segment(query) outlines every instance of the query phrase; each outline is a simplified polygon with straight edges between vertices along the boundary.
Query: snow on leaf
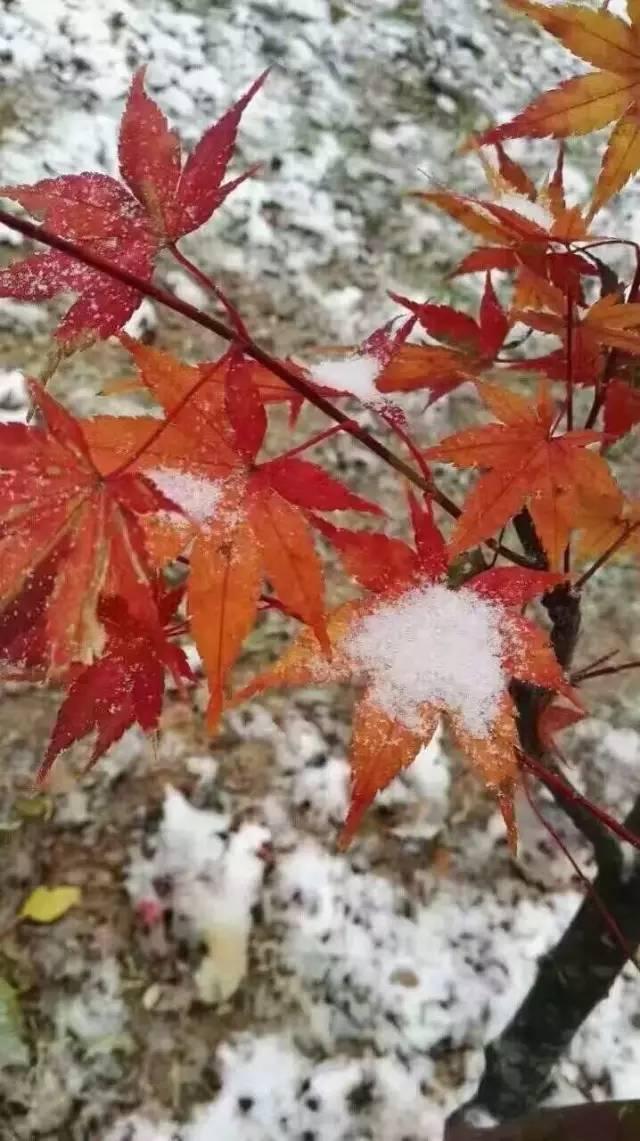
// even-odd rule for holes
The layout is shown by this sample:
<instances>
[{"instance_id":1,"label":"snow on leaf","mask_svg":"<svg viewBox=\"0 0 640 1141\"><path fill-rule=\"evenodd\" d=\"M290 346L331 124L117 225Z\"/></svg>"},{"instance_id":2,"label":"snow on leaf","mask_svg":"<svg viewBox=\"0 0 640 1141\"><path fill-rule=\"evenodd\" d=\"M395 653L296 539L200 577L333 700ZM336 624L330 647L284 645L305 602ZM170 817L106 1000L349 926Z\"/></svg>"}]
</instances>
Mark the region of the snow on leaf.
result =
<instances>
[{"instance_id":1,"label":"snow on leaf","mask_svg":"<svg viewBox=\"0 0 640 1141\"><path fill-rule=\"evenodd\" d=\"M81 896L81 890L75 886L59 886L55 887L39 886L29 895L23 904L19 913L21 919L28 919L39 924L50 924L61 918L73 907L79 903Z\"/></svg>"},{"instance_id":2,"label":"snow on leaf","mask_svg":"<svg viewBox=\"0 0 640 1141\"><path fill-rule=\"evenodd\" d=\"M209 480L178 468L159 467L145 470L145 474L170 500L181 508L187 517L197 523L204 523L213 517L220 502L222 492L221 481Z\"/></svg>"},{"instance_id":3,"label":"snow on leaf","mask_svg":"<svg viewBox=\"0 0 640 1141\"><path fill-rule=\"evenodd\" d=\"M468 732L480 736L488 732L496 714L505 685L505 677L501 661L501 625L503 612L468 588L453 591L440 583L406 592L400 598L378 607L356 624L349 634L349 653L356 667L366 673L370 684L370 700L389 716L418 732L421 705L445 706L456 713Z\"/></svg>"},{"instance_id":4,"label":"snow on leaf","mask_svg":"<svg viewBox=\"0 0 640 1141\"><path fill-rule=\"evenodd\" d=\"M473 579L456 591L434 578L434 565L428 565L422 582L390 580L388 586L379 580L379 595L342 606L328 616L327 627L333 651L330 661L322 657L308 630L302 633L276 663L234 696L234 704L270 687L352 681L367 683L366 696L358 710L351 750L352 800L344 838L350 838L367 804L414 757L418 747L429 740L441 716L447 721L460 747L497 799L509 832L510 844L516 846L512 799L518 770L515 753L517 734L513 705L507 687L513 675L573 696L543 632L520 615L521 603L557 582L557 576L532 572L530 583L518 568L516 579L489 577L476 593Z\"/></svg>"},{"instance_id":5,"label":"snow on leaf","mask_svg":"<svg viewBox=\"0 0 640 1141\"><path fill-rule=\"evenodd\" d=\"M355 396L364 403L373 403L381 401L381 395L374 382L380 371L380 363L376 357L370 355L356 355L340 359L328 359L316 362L310 370L310 378L321 387L330 389L334 391Z\"/></svg>"},{"instance_id":6,"label":"snow on leaf","mask_svg":"<svg viewBox=\"0 0 640 1141\"><path fill-rule=\"evenodd\" d=\"M352 758L351 803L340 837L341 846L347 846L355 833L363 814L379 790L383 788L405 767L412 763L422 747L429 742L439 720L438 713L433 713L429 720L423 718L417 731L412 730L380 708L374 692L369 692L358 704L354 713L352 735Z\"/></svg>"}]
</instances>

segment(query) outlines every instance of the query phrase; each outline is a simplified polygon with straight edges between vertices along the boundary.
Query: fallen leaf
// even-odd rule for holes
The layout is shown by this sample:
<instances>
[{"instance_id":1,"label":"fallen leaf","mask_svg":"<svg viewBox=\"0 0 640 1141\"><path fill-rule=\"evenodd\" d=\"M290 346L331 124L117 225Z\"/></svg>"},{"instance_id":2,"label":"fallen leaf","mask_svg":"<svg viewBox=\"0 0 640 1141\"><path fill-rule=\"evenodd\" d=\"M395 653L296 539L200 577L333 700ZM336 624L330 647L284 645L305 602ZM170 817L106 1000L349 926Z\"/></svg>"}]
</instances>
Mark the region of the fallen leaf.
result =
<instances>
[{"instance_id":1,"label":"fallen leaf","mask_svg":"<svg viewBox=\"0 0 640 1141\"><path fill-rule=\"evenodd\" d=\"M40 924L52 924L62 917L73 907L79 903L81 896L81 890L75 886L59 886L51 888L41 885L32 892L25 901L19 913L20 919L27 919Z\"/></svg>"}]
</instances>

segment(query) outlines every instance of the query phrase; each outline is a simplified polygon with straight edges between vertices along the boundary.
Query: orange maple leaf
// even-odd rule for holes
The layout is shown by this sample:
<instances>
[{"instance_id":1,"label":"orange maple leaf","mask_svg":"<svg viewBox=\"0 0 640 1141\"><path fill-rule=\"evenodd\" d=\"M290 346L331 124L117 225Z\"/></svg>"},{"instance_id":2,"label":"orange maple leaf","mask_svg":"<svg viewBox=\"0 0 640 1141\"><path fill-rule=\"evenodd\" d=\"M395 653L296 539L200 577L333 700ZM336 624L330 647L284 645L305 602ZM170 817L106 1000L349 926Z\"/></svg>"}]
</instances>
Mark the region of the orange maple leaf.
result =
<instances>
[{"instance_id":1,"label":"orange maple leaf","mask_svg":"<svg viewBox=\"0 0 640 1141\"><path fill-rule=\"evenodd\" d=\"M574 3L559 3L551 7L528 0L507 0L510 6L534 20L554 36L577 57L593 65L597 70L568 80L534 100L527 108L508 123L488 130L476 140L481 144L500 142L508 138L582 135L616 123L608 144L589 212L590 218L617 192L640 167L640 6L637 0L627 0L629 23L605 9L595 11Z\"/></svg>"},{"instance_id":2,"label":"orange maple leaf","mask_svg":"<svg viewBox=\"0 0 640 1141\"><path fill-rule=\"evenodd\" d=\"M445 212L485 244L467 254L453 272L457 275L495 270L513 272L515 276L514 304L519 306L541 304L559 307L568 288L577 299L581 298L581 275L594 275L594 264L575 250L559 248L558 241L571 242L588 238L587 224L579 208L567 206L564 187L564 156L561 150L554 170L547 182L537 189L522 167L509 158L498 143L498 169L494 168L479 152L492 197L488 198L460 194L445 190L413 192L415 196Z\"/></svg>"},{"instance_id":3,"label":"orange maple leaf","mask_svg":"<svg viewBox=\"0 0 640 1141\"><path fill-rule=\"evenodd\" d=\"M96 616L99 597L107 593L124 599L133 618L151 625L158 622L152 561L145 542L144 517L162 511L179 517L180 509L141 473L117 472L104 476L93 462L79 423L38 384L32 381L31 393L42 417L44 426L0 425L2 507L0 513L0 610L8 609L20 598L27 602L33 583L38 581L53 552L57 554L48 576L48 592L42 608L46 615L47 667L51 673L61 674L72 661L91 661L102 645L102 627ZM22 615L23 621L29 623L29 605ZM13 621L19 624L20 616L16 611Z\"/></svg>"},{"instance_id":4,"label":"orange maple leaf","mask_svg":"<svg viewBox=\"0 0 640 1141\"><path fill-rule=\"evenodd\" d=\"M427 459L450 462L462 467L479 467L484 472L467 498L452 535L450 553L454 556L483 541L497 532L525 506L529 508L539 537L553 567L559 567L569 538L571 522L561 504L561 492L582 478L580 457L585 446L601 438L601 434L590 430L573 431L555 436L556 411L547 382L541 382L535 403L493 384L478 382L478 390L486 405L501 423L465 429L424 452ZM607 463L600 457L590 457L605 468Z\"/></svg>"},{"instance_id":5,"label":"orange maple leaf","mask_svg":"<svg viewBox=\"0 0 640 1141\"><path fill-rule=\"evenodd\" d=\"M84 423L87 436L102 465L127 465L147 473L167 495L180 501L192 529L185 531L183 518L157 521L150 545L165 554L173 550L188 549L190 568L187 592L187 607L196 644L205 666L210 690L207 725L214 730L222 709L227 677L256 618L263 581L268 580L285 612L310 626L325 652L331 651L325 627L323 572L306 512L349 509L380 514L380 508L356 495L321 468L295 455L257 462L267 425L263 391L264 376L234 348L212 365L187 366L172 355L122 337L138 368L141 381L169 418L166 425L149 417L131 418L121 430L119 421L104 417Z\"/></svg>"},{"instance_id":6,"label":"orange maple leaf","mask_svg":"<svg viewBox=\"0 0 640 1141\"><path fill-rule=\"evenodd\" d=\"M517 732L508 683L511 676L573 696L544 634L520 613L525 602L560 582L561 575L510 568L493 568L453 591L442 576L447 556L444 542L429 516L413 506L416 549L392 539L395 571L374 573L372 562L385 560L390 552L385 542L371 544L371 535L335 530L331 537L345 557L350 572L373 589L369 597L343 605L328 616L327 628L333 649L330 661L322 657L310 632L302 632L278 662L234 696L234 704L270 687L356 681L364 684L364 693L356 708L351 749L351 803L341 838L347 844L371 800L415 757L421 746L430 740L441 718L445 718L460 748L499 801L513 846L516 839L512 802L517 773Z\"/></svg>"},{"instance_id":7,"label":"orange maple leaf","mask_svg":"<svg viewBox=\"0 0 640 1141\"><path fill-rule=\"evenodd\" d=\"M581 478L563 491L561 498L561 509L570 520L577 536L572 548L575 559L579 562L596 559L606 551L631 528L637 526L640 519L640 503L626 498L607 466L597 455L584 452L581 458ZM611 558L618 559L630 553L640 554L640 537L634 529Z\"/></svg>"}]
</instances>

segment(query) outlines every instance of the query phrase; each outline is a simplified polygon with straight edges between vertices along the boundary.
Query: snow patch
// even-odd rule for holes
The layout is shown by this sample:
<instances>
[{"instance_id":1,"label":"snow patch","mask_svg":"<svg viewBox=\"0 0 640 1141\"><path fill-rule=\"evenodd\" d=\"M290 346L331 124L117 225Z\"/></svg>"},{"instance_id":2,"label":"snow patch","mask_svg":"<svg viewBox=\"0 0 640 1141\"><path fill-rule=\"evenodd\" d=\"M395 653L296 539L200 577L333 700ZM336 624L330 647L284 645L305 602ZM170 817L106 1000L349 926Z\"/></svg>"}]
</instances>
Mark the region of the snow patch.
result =
<instances>
[{"instance_id":1,"label":"snow patch","mask_svg":"<svg viewBox=\"0 0 640 1141\"><path fill-rule=\"evenodd\" d=\"M201 1000L211 1004L227 1001L237 990L247 973L249 939L253 923L252 911L261 891L265 867L264 857L272 835L263 825L248 821L229 834L230 820L225 814L196 808L177 790L169 786L165 794L164 812L154 857L150 861L135 857L129 869L127 887L141 917L159 917L167 909L171 910L174 933L195 943L205 943L206 952L196 973L195 981Z\"/></svg>"},{"instance_id":2,"label":"snow patch","mask_svg":"<svg viewBox=\"0 0 640 1141\"><path fill-rule=\"evenodd\" d=\"M162 467L146 471L146 475L167 497L184 511L186 515L196 523L203 524L213 517L220 502L222 491L221 482L204 478L182 470Z\"/></svg>"},{"instance_id":3,"label":"snow patch","mask_svg":"<svg viewBox=\"0 0 640 1141\"><path fill-rule=\"evenodd\" d=\"M375 380L381 370L380 361L370 353L338 359L329 359L318 362L310 370L311 379L319 385L356 396L360 401L368 403L380 402L386 398L375 387Z\"/></svg>"},{"instance_id":4,"label":"snow patch","mask_svg":"<svg viewBox=\"0 0 640 1141\"><path fill-rule=\"evenodd\" d=\"M0 422L25 422L28 405L28 398L23 371L16 369L0 370Z\"/></svg>"},{"instance_id":5,"label":"snow patch","mask_svg":"<svg viewBox=\"0 0 640 1141\"><path fill-rule=\"evenodd\" d=\"M368 675L372 685L371 699L389 715L418 731L420 727L420 707L425 703L448 707L459 715L465 729L476 736L487 736L497 713L505 685L505 677L501 662L502 647L500 630L503 614L501 610L465 587L453 591L440 583L425 588L412 590L367 615L349 634L348 653L352 661Z\"/></svg>"}]
</instances>

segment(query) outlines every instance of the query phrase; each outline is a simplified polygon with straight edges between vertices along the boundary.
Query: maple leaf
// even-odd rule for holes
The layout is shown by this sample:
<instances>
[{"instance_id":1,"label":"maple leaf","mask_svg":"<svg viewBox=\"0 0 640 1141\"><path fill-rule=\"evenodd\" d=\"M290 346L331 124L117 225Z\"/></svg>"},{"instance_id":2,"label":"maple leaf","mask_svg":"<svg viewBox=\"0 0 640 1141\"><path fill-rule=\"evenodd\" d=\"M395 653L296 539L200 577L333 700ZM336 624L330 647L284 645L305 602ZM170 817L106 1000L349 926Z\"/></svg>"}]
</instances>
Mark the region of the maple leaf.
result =
<instances>
[{"instance_id":1,"label":"maple leaf","mask_svg":"<svg viewBox=\"0 0 640 1141\"><path fill-rule=\"evenodd\" d=\"M555 747L555 735L583 719L585 715L583 711L559 702L553 701L547 703L538 717L537 726L538 738L547 751L553 752Z\"/></svg>"},{"instance_id":2,"label":"maple leaf","mask_svg":"<svg viewBox=\"0 0 640 1141\"><path fill-rule=\"evenodd\" d=\"M478 390L487 407L502 422L463 430L425 451L426 459L450 462L462 467L480 467L484 472L467 498L461 515L455 525L449 549L452 557L476 545L497 532L525 506L530 510L539 537L552 567L559 567L572 527L561 502L561 494L567 487L583 480L582 456L584 447L602 437L596 431L584 430L554 435L557 414L546 382L541 382L535 403L495 385L478 381ZM589 476L592 471L592 460L606 469L607 465L601 457L589 456Z\"/></svg>"},{"instance_id":3,"label":"maple leaf","mask_svg":"<svg viewBox=\"0 0 640 1141\"><path fill-rule=\"evenodd\" d=\"M623 302L616 294L606 294L583 312L578 308L574 317L572 330L578 342L577 361L595 355L602 345L614 347L631 354L640 354L640 333L636 331L640 325L640 302ZM556 334L566 339L566 314L515 309L512 313L513 319L521 321L537 331Z\"/></svg>"},{"instance_id":4,"label":"maple leaf","mask_svg":"<svg viewBox=\"0 0 640 1141\"><path fill-rule=\"evenodd\" d=\"M640 422L640 390L621 379L615 378L607 384L604 409L604 434L610 438L618 438L624 435Z\"/></svg>"},{"instance_id":5,"label":"maple leaf","mask_svg":"<svg viewBox=\"0 0 640 1141\"><path fill-rule=\"evenodd\" d=\"M323 530L341 552L352 575L370 590L370 596L344 605L328 615L327 628L333 649L330 661L322 657L308 632L302 632L276 663L234 696L234 705L269 687L357 681L365 687L355 711L351 754L351 803L341 840L348 843L372 798L414 759L421 746L429 741L442 716L446 719L459 746L497 798L515 845L512 798L517 774L515 710L507 687L511 675L574 697L544 635L520 613L523 604L561 581L559 574L498 567L482 573L456 591L445 585L446 547L432 519L430 505L411 501L415 547L380 537L328 527ZM394 571L384 563L393 551Z\"/></svg>"},{"instance_id":6,"label":"maple leaf","mask_svg":"<svg viewBox=\"0 0 640 1141\"><path fill-rule=\"evenodd\" d=\"M569 288L577 300L581 298L581 276L598 273L594 263L574 250L558 248L558 241L574 241L588 238L587 225L579 209L567 206L563 180L563 154L560 150L555 169L547 182L537 190L523 168L515 164L498 145L498 170L481 158L492 196L488 199L443 190L414 192L414 196L442 210L485 244L469 253L453 271L456 275L497 270L515 273L515 290L514 303L521 306L551 301L558 303Z\"/></svg>"},{"instance_id":7,"label":"maple leaf","mask_svg":"<svg viewBox=\"0 0 640 1141\"><path fill-rule=\"evenodd\" d=\"M565 487L560 497L559 508L570 521L577 537L572 546L574 557L579 562L598 558L623 536L625 530L640 521L640 504L627 499L620 488L607 465L596 455L585 452L581 458L581 478ZM640 552L640 541L637 532L633 531L611 558L620 558L631 552L636 554Z\"/></svg>"},{"instance_id":8,"label":"maple leaf","mask_svg":"<svg viewBox=\"0 0 640 1141\"><path fill-rule=\"evenodd\" d=\"M573 305L571 311L571 327L568 331L567 299L563 297L557 304L547 301L547 311L514 308L511 312L512 320L522 322L537 331L557 336L563 343L563 347L540 357L512 362L511 367L517 370L543 371L550 379L565 382L568 374L567 345L571 343L571 375L574 384L582 386L598 385L608 364L607 349L616 348L615 367L619 374L632 367L632 358L640 353L640 305L636 302L625 302L616 293L606 294L589 307ZM629 427L633 421L632 398L624 400L623 389L615 387L611 405L624 423L627 413L631 416ZM626 411L622 407L623 399Z\"/></svg>"},{"instance_id":9,"label":"maple leaf","mask_svg":"<svg viewBox=\"0 0 640 1141\"><path fill-rule=\"evenodd\" d=\"M429 389L429 405L466 381L474 379L492 366L508 331L510 322L495 293L490 276L487 272L478 320L448 305L416 302L392 293L391 298L414 313L423 329L435 340L452 347L424 345L406 345L398 352L379 378L376 386L381 392L410 391L425 388Z\"/></svg>"},{"instance_id":10,"label":"maple leaf","mask_svg":"<svg viewBox=\"0 0 640 1141\"><path fill-rule=\"evenodd\" d=\"M88 767L92 766L127 729L137 723L146 733L157 727L162 707L166 671L170 672L177 686L194 679L183 651L167 639L162 628L174 613L180 592L159 589L156 595L159 623L149 623L134 616L122 598L108 597L100 599L98 617L104 631L105 643L99 658L84 669L76 671L57 717L46 753L38 774L39 783L45 781L58 755L72 744L95 731L96 737Z\"/></svg>"},{"instance_id":11,"label":"maple leaf","mask_svg":"<svg viewBox=\"0 0 640 1141\"><path fill-rule=\"evenodd\" d=\"M159 422L143 416L143 425L127 423L127 432L114 430L111 417L84 422L84 432L101 465L117 470L124 463L148 475L170 498L178 501L194 529L185 535L182 519L167 522L165 528L181 528L175 546L188 538L190 566L187 605L195 641L206 668L210 692L207 720L211 731L215 728L222 708L227 677L256 618L262 584L267 579L286 613L309 625L326 652L330 649L325 627L323 572L306 512L349 509L381 515L380 507L357 495L317 465L294 455L256 461L268 426L264 405L252 364L234 347L212 366L187 366L166 353L123 337L138 369L141 381L171 419L167 426L169 450L163 455L164 430ZM160 549L171 550L171 542L165 538ZM143 445L156 432L152 448Z\"/></svg>"},{"instance_id":12,"label":"maple leaf","mask_svg":"<svg viewBox=\"0 0 640 1141\"><path fill-rule=\"evenodd\" d=\"M508 138L582 135L616 122L607 147L590 208L591 217L619 190L640 167L640 11L636 0L627 0L629 23L605 9L594 11L574 3L547 6L527 0L506 0L511 7L533 19L554 36L577 57L595 66L597 70L568 80L537 98L522 112L509 122L483 133L477 141L481 144L500 142Z\"/></svg>"},{"instance_id":13,"label":"maple leaf","mask_svg":"<svg viewBox=\"0 0 640 1141\"><path fill-rule=\"evenodd\" d=\"M71 240L146 280L150 280L157 254L206 222L222 202L252 171L224 183L242 113L267 77L264 72L218 122L210 126L182 165L180 142L157 105L144 91L144 68L134 77L120 127L119 146L119 170L122 182L102 173L84 173L44 179L34 185L0 186L0 195L18 203L56 235ZM55 330L60 349L67 353L121 329L141 301L137 291L57 251L35 254L0 272L0 296L37 302L67 291L80 295Z\"/></svg>"},{"instance_id":14,"label":"maple leaf","mask_svg":"<svg viewBox=\"0 0 640 1141\"><path fill-rule=\"evenodd\" d=\"M89 661L100 646L103 634L96 615L100 594L111 593L124 597L134 617L151 623L158 618L152 587L153 570L146 547L142 522L147 515L161 511L178 513L180 509L143 475L116 471L104 478L93 462L79 423L34 381L30 389L44 425L0 424L0 492L0 615L5 634L14 647L4 656L15 661L22 637L25 662L35 664L37 640L45 626L48 673L58 673L73 661ZM29 636L20 632L36 622Z\"/></svg>"}]
</instances>

